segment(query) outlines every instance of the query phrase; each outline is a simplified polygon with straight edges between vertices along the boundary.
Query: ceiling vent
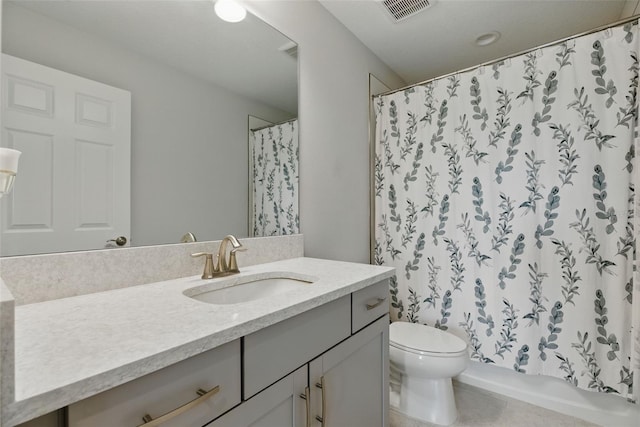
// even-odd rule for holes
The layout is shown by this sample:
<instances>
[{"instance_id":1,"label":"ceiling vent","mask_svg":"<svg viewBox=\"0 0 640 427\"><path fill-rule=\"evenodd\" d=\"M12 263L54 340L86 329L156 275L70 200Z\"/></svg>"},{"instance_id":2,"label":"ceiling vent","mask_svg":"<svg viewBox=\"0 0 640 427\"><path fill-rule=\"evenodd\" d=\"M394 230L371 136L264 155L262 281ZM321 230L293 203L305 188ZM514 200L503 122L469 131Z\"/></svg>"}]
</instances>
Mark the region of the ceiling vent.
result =
<instances>
[{"instance_id":1,"label":"ceiling vent","mask_svg":"<svg viewBox=\"0 0 640 427\"><path fill-rule=\"evenodd\" d=\"M382 0L381 2L384 7L391 16L394 22L399 22L406 19L431 6L434 0Z\"/></svg>"}]
</instances>

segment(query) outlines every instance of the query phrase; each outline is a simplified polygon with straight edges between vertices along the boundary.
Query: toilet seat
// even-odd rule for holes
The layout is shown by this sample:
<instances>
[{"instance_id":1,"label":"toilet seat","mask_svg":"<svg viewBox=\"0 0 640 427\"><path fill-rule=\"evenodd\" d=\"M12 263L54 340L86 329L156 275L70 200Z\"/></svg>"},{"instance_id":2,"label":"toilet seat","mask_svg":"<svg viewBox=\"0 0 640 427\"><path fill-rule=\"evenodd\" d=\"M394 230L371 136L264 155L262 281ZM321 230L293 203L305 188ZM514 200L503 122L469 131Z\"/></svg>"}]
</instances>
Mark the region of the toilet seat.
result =
<instances>
[{"instance_id":1,"label":"toilet seat","mask_svg":"<svg viewBox=\"0 0 640 427\"><path fill-rule=\"evenodd\" d=\"M437 357L453 357L467 353L467 345L465 341L452 334L430 326L415 323L403 322L395 322L390 325L389 334L389 341L390 345L401 350L420 355L427 355Z\"/></svg>"}]
</instances>

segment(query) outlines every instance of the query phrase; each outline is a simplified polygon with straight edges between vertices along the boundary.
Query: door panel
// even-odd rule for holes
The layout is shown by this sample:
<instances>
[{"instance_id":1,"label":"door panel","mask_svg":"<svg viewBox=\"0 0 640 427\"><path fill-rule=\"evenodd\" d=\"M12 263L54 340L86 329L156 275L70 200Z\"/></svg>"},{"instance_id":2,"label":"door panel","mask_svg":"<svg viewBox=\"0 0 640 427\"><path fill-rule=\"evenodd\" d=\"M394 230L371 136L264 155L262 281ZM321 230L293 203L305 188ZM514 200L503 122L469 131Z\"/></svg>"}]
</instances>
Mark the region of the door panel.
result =
<instances>
[{"instance_id":1,"label":"door panel","mask_svg":"<svg viewBox=\"0 0 640 427\"><path fill-rule=\"evenodd\" d=\"M129 92L11 56L2 54L3 101L2 106L2 144L23 152L13 191L2 200L3 210L1 227L3 256L104 248L107 240L119 235L130 236L130 162L131 140L131 96Z\"/></svg>"}]
</instances>

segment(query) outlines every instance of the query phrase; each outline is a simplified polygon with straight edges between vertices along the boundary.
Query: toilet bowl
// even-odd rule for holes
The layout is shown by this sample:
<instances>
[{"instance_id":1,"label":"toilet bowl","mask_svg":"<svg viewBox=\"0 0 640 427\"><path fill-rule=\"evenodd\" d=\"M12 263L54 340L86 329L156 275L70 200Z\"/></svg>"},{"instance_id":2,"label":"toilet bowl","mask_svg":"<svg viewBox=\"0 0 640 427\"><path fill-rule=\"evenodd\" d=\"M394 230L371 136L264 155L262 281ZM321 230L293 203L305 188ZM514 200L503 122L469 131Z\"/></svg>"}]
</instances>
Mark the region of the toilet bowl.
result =
<instances>
[{"instance_id":1,"label":"toilet bowl","mask_svg":"<svg viewBox=\"0 0 640 427\"><path fill-rule=\"evenodd\" d=\"M392 395L390 400L395 409L414 419L441 425L450 425L457 420L457 412L452 385L452 377L458 375L467 367L469 359L466 342L452 334L426 325L404 322L395 322L390 325L389 337L390 347L391 385ZM399 388L399 396L393 395Z\"/></svg>"}]
</instances>

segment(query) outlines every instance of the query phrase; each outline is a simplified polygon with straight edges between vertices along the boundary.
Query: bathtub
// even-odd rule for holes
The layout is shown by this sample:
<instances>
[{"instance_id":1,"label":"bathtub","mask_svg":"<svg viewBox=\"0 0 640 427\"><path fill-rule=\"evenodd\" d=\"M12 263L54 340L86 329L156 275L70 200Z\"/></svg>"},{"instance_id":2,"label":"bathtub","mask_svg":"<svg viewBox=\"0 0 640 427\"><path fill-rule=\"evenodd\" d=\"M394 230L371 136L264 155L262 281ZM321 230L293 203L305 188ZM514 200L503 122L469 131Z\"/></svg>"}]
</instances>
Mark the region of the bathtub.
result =
<instances>
[{"instance_id":1,"label":"bathtub","mask_svg":"<svg viewBox=\"0 0 640 427\"><path fill-rule=\"evenodd\" d=\"M528 375L520 374L505 368L485 364L471 360L468 368L460 375L454 379L459 382L470 385L492 392L500 394L597 424L608 427L640 427L640 405L632 404L620 396L591 392L579 389L559 379L553 377Z\"/></svg>"}]
</instances>

